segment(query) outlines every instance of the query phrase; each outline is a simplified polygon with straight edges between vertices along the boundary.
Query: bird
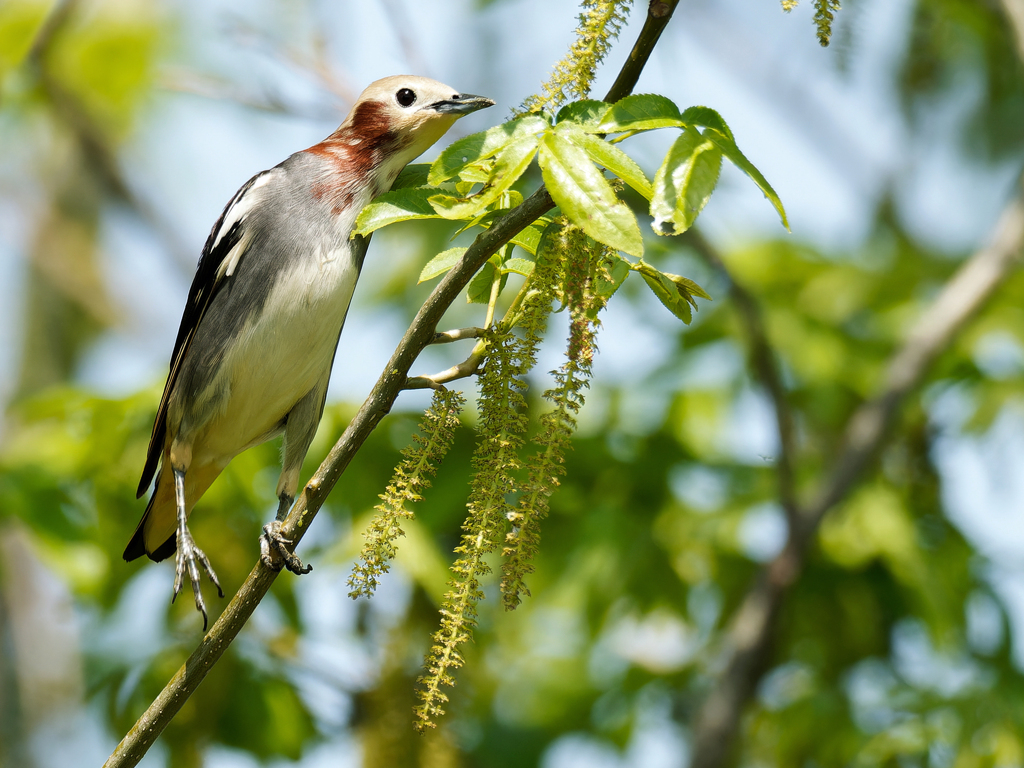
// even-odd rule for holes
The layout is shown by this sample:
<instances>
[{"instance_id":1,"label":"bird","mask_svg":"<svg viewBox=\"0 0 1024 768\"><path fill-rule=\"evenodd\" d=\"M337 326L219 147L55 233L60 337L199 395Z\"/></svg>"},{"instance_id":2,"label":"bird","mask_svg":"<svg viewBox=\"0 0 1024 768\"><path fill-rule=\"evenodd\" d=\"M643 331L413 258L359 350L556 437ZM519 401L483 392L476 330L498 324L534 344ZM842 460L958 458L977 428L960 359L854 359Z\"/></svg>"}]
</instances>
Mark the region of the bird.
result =
<instances>
[{"instance_id":1,"label":"bird","mask_svg":"<svg viewBox=\"0 0 1024 768\"><path fill-rule=\"evenodd\" d=\"M195 544L187 520L198 500L236 454L283 434L282 469L276 491L279 503L276 519L264 526L260 541L261 561L275 570L309 573L280 531L298 489L301 466L319 424L340 336L368 245L368 238L353 235L357 214L376 196L389 190L403 168L441 138L460 117L495 104L492 99L465 93L426 77L399 75L376 80L363 91L338 129L325 139L249 179L230 200L206 240L184 308L137 493L142 498L155 478L155 485L145 511L122 557L130 562L144 555L157 562L177 553L172 602L178 597L187 573L206 632L208 617L200 581L201 568L223 597L223 591L207 555Z\"/></svg>"}]
</instances>

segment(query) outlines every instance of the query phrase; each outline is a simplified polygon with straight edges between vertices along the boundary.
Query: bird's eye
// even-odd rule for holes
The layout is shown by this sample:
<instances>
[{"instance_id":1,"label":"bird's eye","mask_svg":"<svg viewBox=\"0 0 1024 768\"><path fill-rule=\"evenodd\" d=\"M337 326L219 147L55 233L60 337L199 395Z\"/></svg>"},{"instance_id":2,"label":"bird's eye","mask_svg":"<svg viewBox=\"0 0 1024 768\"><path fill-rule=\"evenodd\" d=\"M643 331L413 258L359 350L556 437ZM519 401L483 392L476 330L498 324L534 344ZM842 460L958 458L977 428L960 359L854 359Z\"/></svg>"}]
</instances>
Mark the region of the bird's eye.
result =
<instances>
[{"instance_id":1,"label":"bird's eye","mask_svg":"<svg viewBox=\"0 0 1024 768\"><path fill-rule=\"evenodd\" d=\"M411 89L403 88L396 92L396 101L403 107L410 107L416 100L416 94Z\"/></svg>"}]
</instances>

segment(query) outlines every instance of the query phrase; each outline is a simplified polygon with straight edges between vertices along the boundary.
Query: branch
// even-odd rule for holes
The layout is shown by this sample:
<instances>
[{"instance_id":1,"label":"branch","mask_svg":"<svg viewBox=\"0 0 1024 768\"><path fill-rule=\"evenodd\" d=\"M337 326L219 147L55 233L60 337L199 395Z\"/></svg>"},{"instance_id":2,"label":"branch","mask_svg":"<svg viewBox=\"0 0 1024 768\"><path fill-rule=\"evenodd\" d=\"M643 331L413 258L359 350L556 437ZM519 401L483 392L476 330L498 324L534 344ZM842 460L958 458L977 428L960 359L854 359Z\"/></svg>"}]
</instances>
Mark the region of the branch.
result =
<instances>
[{"instance_id":1,"label":"branch","mask_svg":"<svg viewBox=\"0 0 1024 768\"><path fill-rule=\"evenodd\" d=\"M747 335L754 372L773 402L779 441L779 454L776 461L780 502L792 527L799 514L794 477L793 463L796 455L793 413L777 362L775 353L768 338L758 300L744 286L736 281L713 246L695 229L690 229L683 237L711 267L718 271L728 280L729 288Z\"/></svg>"},{"instance_id":2,"label":"branch","mask_svg":"<svg viewBox=\"0 0 1024 768\"><path fill-rule=\"evenodd\" d=\"M485 329L477 327L467 327L436 333L434 338L430 344L442 344L449 343L461 340L479 338L484 335Z\"/></svg>"},{"instance_id":3,"label":"branch","mask_svg":"<svg viewBox=\"0 0 1024 768\"><path fill-rule=\"evenodd\" d=\"M406 382L403 388L409 390L430 388L435 389L441 389L444 384L457 380L467 378L478 373L486 356L486 344L480 343L466 360L441 372L435 374L410 377Z\"/></svg>"},{"instance_id":4,"label":"branch","mask_svg":"<svg viewBox=\"0 0 1024 768\"><path fill-rule=\"evenodd\" d=\"M880 395L858 408L847 424L840 452L827 482L810 505L797 517L784 550L763 569L733 617L725 643L725 665L720 678L701 709L695 730L691 768L716 768L724 763L735 737L744 706L753 695L769 657L775 619L788 588L798 577L813 536L824 515L845 497L878 452L898 418L903 399L922 382L934 360L949 347L954 338L991 297L1018 262L1024 242L1024 197L1019 193L1002 213L990 245L972 255L947 283L937 299L920 318L902 346L892 357Z\"/></svg>"},{"instance_id":5,"label":"branch","mask_svg":"<svg viewBox=\"0 0 1024 768\"><path fill-rule=\"evenodd\" d=\"M630 94L636 85L638 79L662 33L673 15L679 0L650 0L644 25L635 44L615 81L604 98L605 102L613 103Z\"/></svg>"},{"instance_id":6,"label":"branch","mask_svg":"<svg viewBox=\"0 0 1024 768\"><path fill-rule=\"evenodd\" d=\"M474 346L472 353L466 360L439 373L408 378L403 388L409 390L430 388L435 389L442 389L444 384L460 379L467 378L479 372L482 363L486 356L486 345L482 341ZM481 338L485 332L484 328L470 327L437 333L430 344L442 344L470 338Z\"/></svg>"},{"instance_id":7,"label":"branch","mask_svg":"<svg viewBox=\"0 0 1024 768\"><path fill-rule=\"evenodd\" d=\"M410 368L425 347L439 338L436 329L443 315L486 261L523 229L553 207L553 200L542 185L537 191L479 235L454 268L448 272L420 309L367 399L295 502L282 526L282 534L297 544L351 460L373 430L390 410L406 383ZM255 567L203 640L128 733L105 763L103 768L127 768L138 763L223 654L267 592L277 576L258 559ZM659 15L650 12L639 37L650 42L641 47L639 41L605 100L615 101L627 95L634 85L664 27L671 17L679 0L653 4Z\"/></svg>"}]
</instances>

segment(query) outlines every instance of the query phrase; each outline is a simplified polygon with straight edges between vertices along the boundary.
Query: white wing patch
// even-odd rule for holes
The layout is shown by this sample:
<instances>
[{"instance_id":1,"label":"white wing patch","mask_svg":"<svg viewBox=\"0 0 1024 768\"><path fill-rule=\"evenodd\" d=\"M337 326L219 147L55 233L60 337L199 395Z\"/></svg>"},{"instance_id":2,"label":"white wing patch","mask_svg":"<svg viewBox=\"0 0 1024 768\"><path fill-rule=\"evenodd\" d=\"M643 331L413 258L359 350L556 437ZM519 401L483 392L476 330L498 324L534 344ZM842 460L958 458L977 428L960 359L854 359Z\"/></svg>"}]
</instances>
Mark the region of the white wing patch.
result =
<instances>
[{"instance_id":1,"label":"white wing patch","mask_svg":"<svg viewBox=\"0 0 1024 768\"><path fill-rule=\"evenodd\" d=\"M237 194L230 204L213 243L213 250L215 250L226 233L230 232L231 228L245 217L255 206L261 202L263 195L259 190L271 180L277 173L277 169L272 169L261 174L253 181L252 185ZM227 271L228 276L233 272ZM217 276L221 276L220 269Z\"/></svg>"},{"instance_id":2,"label":"white wing patch","mask_svg":"<svg viewBox=\"0 0 1024 768\"><path fill-rule=\"evenodd\" d=\"M228 253L219 265L216 277L217 282L233 274L243 255L247 250L252 237L251 231L247 230L235 245Z\"/></svg>"}]
</instances>

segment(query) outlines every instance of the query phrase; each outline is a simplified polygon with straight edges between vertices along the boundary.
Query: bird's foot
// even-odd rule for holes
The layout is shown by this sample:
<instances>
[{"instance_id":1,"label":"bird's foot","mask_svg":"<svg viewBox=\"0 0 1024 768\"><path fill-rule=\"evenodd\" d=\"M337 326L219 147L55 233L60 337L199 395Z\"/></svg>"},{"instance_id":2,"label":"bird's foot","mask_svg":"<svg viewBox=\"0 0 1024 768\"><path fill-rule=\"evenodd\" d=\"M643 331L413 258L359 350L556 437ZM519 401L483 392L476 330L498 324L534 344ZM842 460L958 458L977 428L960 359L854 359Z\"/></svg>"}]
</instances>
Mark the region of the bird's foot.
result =
<instances>
[{"instance_id":1,"label":"bird's foot","mask_svg":"<svg viewBox=\"0 0 1024 768\"><path fill-rule=\"evenodd\" d=\"M204 622L203 631L206 631L208 624L208 615L204 599L202 595L199 568L202 567L208 577L217 588L220 598L225 597L216 575L205 553L197 547L187 527L179 527L176 539L177 550L176 563L176 572L172 604L182 589L184 577L187 570L195 599L196 608L202 613Z\"/></svg>"},{"instance_id":2,"label":"bird's foot","mask_svg":"<svg viewBox=\"0 0 1024 768\"><path fill-rule=\"evenodd\" d=\"M279 571L284 567L296 575L308 574L312 569L311 565L304 565L292 550L293 542L283 536L282 531L283 525L281 521L275 520L264 526L260 539L261 560L266 567L275 571Z\"/></svg>"}]
</instances>

